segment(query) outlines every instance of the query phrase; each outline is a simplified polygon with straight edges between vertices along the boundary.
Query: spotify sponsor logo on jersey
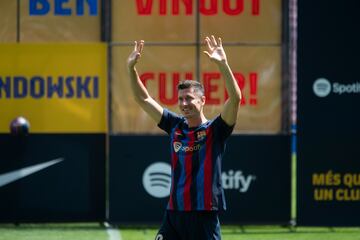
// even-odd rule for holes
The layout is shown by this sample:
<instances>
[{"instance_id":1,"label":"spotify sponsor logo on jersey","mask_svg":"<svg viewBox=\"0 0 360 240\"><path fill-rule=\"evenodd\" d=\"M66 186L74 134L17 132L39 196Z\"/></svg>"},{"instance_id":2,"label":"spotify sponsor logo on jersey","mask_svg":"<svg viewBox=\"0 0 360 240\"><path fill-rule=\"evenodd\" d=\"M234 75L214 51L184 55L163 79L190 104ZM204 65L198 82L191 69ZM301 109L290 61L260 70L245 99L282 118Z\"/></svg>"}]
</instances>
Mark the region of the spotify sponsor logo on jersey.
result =
<instances>
[{"instance_id":1,"label":"spotify sponsor logo on jersey","mask_svg":"<svg viewBox=\"0 0 360 240\"><path fill-rule=\"evenodd\" d=\"M143 175L142 179L143 185L147 193L156 198L161 198L168 197L170 194L171 178L171 167L168 163L160 162L156 162L147 167L144 172Z\"/></svg>"},{"instance_id":2,"label":"spotify sponsor logo on jersey","mask_svg":"<svg viewBox=\"0 0 360 240\"><path fill-rule=\"evenodd\" d=\"M201 145L199 144L192 146L183 146L181 142L174 142L173 145L174 150L176 153L180 151L181 152L191 152L200 150Z\"/></svg>"},{"instance_id":3,"label":"spotify sponsor logo on jersey","mask_svg":"<svg viewBox=\"0 0 360 240\"><path fill-rule=\"evenodd\" d=\"M320 79L315 80L313 84L313 91L316 96L321 97L325 97L332 93L339 95L348 94L359 94L360 92L360 82L356 82L347 84L344 84L336 82L332 83L327 79L323 78L318 78Z\"/></svg>"}]
</instances>

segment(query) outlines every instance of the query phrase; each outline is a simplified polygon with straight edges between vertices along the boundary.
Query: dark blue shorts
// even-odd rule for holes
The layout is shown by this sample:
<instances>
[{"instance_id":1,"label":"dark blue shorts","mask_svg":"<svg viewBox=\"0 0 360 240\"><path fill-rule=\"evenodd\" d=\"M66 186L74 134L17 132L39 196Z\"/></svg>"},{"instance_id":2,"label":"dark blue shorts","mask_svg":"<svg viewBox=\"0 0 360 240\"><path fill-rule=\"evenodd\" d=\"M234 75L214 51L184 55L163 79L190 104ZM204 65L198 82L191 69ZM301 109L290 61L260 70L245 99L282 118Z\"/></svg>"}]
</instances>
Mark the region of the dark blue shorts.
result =
<instances>
[{"instance_id":1,"label":"dark blue shorts","mask_svg":"<svg viewBox=\"0 0 360 240\"><path fill-rule=\"evenodd\" d=\"M184 211L175 211L167 210L164 215L163 221L155 240L221 240L220 223L219 224L218 212L214 211L192 211L188 212Z\"/></svg>"}]
</instances>

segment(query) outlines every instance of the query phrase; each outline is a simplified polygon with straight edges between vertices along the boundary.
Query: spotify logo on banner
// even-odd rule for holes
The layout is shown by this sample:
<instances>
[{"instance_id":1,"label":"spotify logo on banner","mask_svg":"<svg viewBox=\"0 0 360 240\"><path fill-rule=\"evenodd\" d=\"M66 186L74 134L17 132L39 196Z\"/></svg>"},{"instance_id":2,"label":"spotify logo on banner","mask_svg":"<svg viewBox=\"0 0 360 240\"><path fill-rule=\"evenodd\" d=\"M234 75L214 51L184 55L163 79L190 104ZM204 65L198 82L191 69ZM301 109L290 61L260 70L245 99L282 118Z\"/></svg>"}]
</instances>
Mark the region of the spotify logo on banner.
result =
<instances>
[{"instance_id":1,"label":"spotify logo on banner","mask_svg":"<svg viewBox=\"0 0 360 240\"><path fill-rule=\"evenodd\" d=\"M331 85L329 81L327 79L323 78L319 78L314 82L313 87L314 94L319 97L326 97L331 91Z\"/></svg>"},{"instance_id":2,"label":"spotify logo on banner","mask_svg":"<svg viewBox=\"0 0 360 240\"><path fill-rule=\"evenodd\" d=\"M162 198L167 197L170 195L171 180L171 167L169 164L162 162L158 162L152 164L145 169L142 180L143 181L143 185L147 193L154 197L158 198Z\"/></svg>"}]
</instances>

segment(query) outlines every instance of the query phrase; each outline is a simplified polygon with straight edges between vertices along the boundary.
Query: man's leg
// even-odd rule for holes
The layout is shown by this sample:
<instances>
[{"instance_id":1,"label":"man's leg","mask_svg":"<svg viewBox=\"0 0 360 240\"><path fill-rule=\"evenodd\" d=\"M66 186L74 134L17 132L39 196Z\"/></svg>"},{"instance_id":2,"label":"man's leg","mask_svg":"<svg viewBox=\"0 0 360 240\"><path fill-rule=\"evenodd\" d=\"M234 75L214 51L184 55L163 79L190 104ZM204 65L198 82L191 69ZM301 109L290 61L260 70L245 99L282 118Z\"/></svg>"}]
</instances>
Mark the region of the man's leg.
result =
<instances>
[{"instance_id":1,"label":"man's leg","mask_svg":"<svg viewBox=\"0 0 360 240\"><path fill-rule=\"evenodd\" d=\"M191 222L191 224L189 224L189 234L186 240L221 240L221 235L220 224L217 212L212 212L200 211L198 212L194 212Z\"/></svg>"},{"instance_id":2,"label":"man's leg","mask_svg":"<svg viewBox=\"0 0 360 240\"><path fill-rule=\"evenodd\" d=\"M175 216L171 216L175 214L166 210L163 219L162 224L159 230L157 236L156 234L155 240L180 240L180 238L177 233L175 229L173 218L175 218Z\"/></svg>"}]
</instances>

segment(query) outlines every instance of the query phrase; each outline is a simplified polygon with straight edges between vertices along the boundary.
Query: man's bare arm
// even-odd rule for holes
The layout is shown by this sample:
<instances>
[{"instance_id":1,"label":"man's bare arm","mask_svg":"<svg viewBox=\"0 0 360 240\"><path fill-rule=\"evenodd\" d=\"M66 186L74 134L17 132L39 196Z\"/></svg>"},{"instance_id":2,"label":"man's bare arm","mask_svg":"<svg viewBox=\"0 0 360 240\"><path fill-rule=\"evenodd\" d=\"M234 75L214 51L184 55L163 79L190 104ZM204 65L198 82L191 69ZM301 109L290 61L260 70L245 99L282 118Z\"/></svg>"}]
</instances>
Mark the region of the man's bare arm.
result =
<instances>
[{"instance_id":1,"label":"man's bare arm","mask_svg":"<svg viewBox=\"0 0 360 240\"><path fill-rule=\"evenodd\" d=\"M236 123L238 110L240 101L242 96L241 91L238 85L229 65L228 64L225 52L222 46L222 41L220 37L216 42L215 36L211 36L211 38L207 37L205 38L206 44L207 42L208 51L203 51L211 60L217 64L222 75L225 81L225 86L228 93L229 97L225 103L221 112L221 116L224 121L230 126L234 125Z\"/></svg>"},{"instance_id":2,"label":"man's bare arm","mask_svg":"<svg viewBox=\"0 0 360 240\"><path fill-rule=\"evenodd\" d=\"M140 58L144 46L144 42L142 39L139 43L135 41L135 46L133 52L129 56L127 61L128 71L131 82L131 88L133 92L135 100L141 107L156 123L160 123L161 118L163 113L163 107L157 103L149 94L147 90L141 81L135 66Z\"/></svg>"}]
</instances>

